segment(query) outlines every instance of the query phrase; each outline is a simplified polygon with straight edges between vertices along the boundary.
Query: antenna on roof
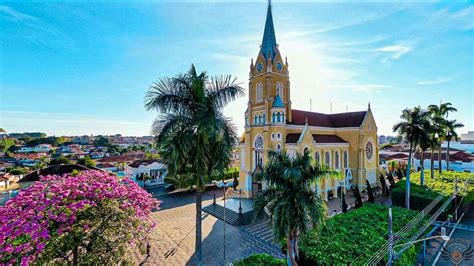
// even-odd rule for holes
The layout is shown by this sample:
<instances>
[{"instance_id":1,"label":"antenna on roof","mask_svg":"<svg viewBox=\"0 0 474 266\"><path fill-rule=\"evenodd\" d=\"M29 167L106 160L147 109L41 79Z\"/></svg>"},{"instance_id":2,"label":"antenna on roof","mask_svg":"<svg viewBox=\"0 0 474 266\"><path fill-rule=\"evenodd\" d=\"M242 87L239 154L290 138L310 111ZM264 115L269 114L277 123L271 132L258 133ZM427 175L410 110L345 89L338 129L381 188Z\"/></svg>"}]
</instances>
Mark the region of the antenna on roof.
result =
<instances>
[{"instance_id":1,"label":"antenna on roof","mask_svg":"<svg viewBox=\"0 0 474 266\"><path fill-rule=\"evenodd\" d=\"M312 98L310 98L310 113L312 110Z\"/></svg>"}]
</instances>

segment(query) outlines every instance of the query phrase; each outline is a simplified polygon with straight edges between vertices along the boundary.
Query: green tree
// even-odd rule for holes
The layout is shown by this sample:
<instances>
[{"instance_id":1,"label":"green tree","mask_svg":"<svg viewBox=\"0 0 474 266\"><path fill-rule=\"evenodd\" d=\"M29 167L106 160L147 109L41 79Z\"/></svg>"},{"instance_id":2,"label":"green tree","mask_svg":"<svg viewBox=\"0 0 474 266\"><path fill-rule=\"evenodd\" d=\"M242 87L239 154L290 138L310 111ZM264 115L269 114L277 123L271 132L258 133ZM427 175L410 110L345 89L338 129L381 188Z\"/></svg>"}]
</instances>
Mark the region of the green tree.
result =
<instances>
[{"instance_id":1,"label":"green tree","mask_svg":"<svg viewBox=\"0 0 474 266\"><path fill-rule=\"evenodd\" d=\"M202 193L208 181L207 177L215 170L223 171L229 164L232 149L236 139L235 129L230 119L223 115L222 110L227 104L243 94L243 89L235 83L235 79L230 76L223 76L209 77L206 72L197 73L193 64L188 72L174 77L163 78L153 84L148 91L145 97L145 107L148 111L155 110L159 112L159 116L152 125L152 132L156 137L157 145L160 155L168 165L169 175L188 179L192 178L197 189L196 206L196 255L197 265L202 265Z\"/></svg>"},{"instance_id":2,"label":"green tree","mask_svg":"<svg viewBox=\"0 0 474 266\"><path fill-rule=\"evenodd\" d=\"M86 156L77 160L77 164L78 164L88 167L95 167L96 164L97 163L88 156Z\"/></svg>"},{"instance_id":3,"label":"green tree","mask_svg":"<svg viewBox=\"0 0 474 266\"><path fill-rule=\"evenodd\" d=\"M446 139L446 120L448 117L450 112L455 112L458 110L453 107L451 103L447 102L448 103L440 103L440 105L429 105L428 110L431 116L431 122L433 126L435 133L432 137L436 140L438 151L438 171L441 175L442 171L442 151L441 146L442 140ZM432 173L432 179L434 176L433 174L434 170L434 160L431 161ZM434 149L431 153L433 154Z\"/></svg>"},{"instance_id":4,"label":"green tree","mask_svg":"<svg viewBox=\"0 0 474 266\"><path fill-rule=\"evenodd\" d=\"M447 166L446 168L448 172L449 170L449 161L450 143L453 139L458 142L459 137L456 131L456 129L460 128L465 126L463 124L459 123L455 120L447 120L445 121L446 131L446 137L447 145L446 158Z\"/></svg>"},{"instance_id":5,"label":"green tree","mask_svg":"<svg viewBox=\"0 0 474 266\"><path fill-rule=\"evenodd\" d=\"M71 161L67 158L63 156L60 157L51 159L49 163L49 165L57 165L64 164L66 165L71 164Z\"/></svg>"},{"instance_id":6,"label":"green tree","mask_svg":"<svg viewBox=\"0 0 474 266\"><path fill-rule=\"evenodd\" d=\"M96 138L93 143L95 144L93 145L100 147L104 147L110 144L110 140L106 137L102 136L100 136Z\"/></svg>"},{"instance_id":7,"label":"green tree","mask_svg":"<svg viewBox=\"0 0 474 266\"><path fill-rule=\"evenodd\" d=\"M407 189L406 194L406 208L409 209L410 207L410 177L412 156L413 150L417 145L420 141L420 138L427 134L425 130L429 125L429 113L418 106L411 109L406 109L402 111L402 115L400 117L403 121L398 123L393 126L393 131L398 132L399 136L402 136L409 144L409 155L406 176Z\"/></svg>"},{"instance_id":8,"label":"green tree","mask_svg":"<svg viewBox=\"0 0 474 266\"><path fill-rule=\"evenodd\" d=\"M14 140L6 138L2 138L1 140L0 138L0 152L6 152L9 148L15 144Z\"/></svg>"},{"instance_id":9,"label":"green tree","mask_svg":"<svg viewBox=\"0 0 474 266\"><path fill-rule=\"evenodd\" d=\"M298 247L298 238L300 234L305 233L310 229L310 224L317 227L324 222L326 215L326 206L314 188L322 178L327 178L330 176L340 177L339 173L335 171L327 169L319 164L313 165L309 150L292 157L283 152L270 151L268 162L262 174L262 178L267 185L257 196L254 203L254 220L262 217L264 213L268 213L270 226L272 227L275 239L281 241L286 239L287 255L287 259L288 265L297 265Z\"/></svg>"}]
</instances>

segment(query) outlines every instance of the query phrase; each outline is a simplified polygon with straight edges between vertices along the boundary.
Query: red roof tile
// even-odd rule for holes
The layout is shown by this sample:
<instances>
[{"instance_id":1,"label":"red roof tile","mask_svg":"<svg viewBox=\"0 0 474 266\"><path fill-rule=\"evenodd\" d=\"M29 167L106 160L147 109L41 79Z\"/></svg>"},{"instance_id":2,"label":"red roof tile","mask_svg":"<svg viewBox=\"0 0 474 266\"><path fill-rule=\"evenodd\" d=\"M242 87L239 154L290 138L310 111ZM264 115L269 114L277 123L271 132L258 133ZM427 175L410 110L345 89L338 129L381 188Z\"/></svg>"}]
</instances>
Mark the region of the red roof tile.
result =
<instances>
[{"instance_id":1,"label":"red roof tile","mask_svg":"<svg viewBox=\"0 0 474 266\"><path fill-rule=\"evenodd\" d=\"M316 143L348 143L338 136L334 135L314 134L312 136ZM291 133L286 135L286 143L296 143L300 137L300 133Z\"/></svg>"},{"instance_id":2,"label":"red roof tile","mask_svg":"<svg viewBox=\"0 0 474 266\"><path fill-rule=\"evenodd\" d=\"M300 110L292 110L292 121L287 124L298 125L305 125L307 119L307 121L309 126L330 127L336 128L345 127L359 127L362 123L366 114L366 111L354 112L341 113L333 114L326 114L313 112L309 112Z\"/></svg>"},{"instance_id":3,"label":"red roof tile","mask_svg":"<svg viewBox=\"0 0 474 266\"><path fill-rule=\"evenodd\" d=\"M331 135L317 134L313 134L313 139L314 139L316 143L347 143L347 142L343 140L343 139L336 135Z\"/></svg>"}]
</instances>

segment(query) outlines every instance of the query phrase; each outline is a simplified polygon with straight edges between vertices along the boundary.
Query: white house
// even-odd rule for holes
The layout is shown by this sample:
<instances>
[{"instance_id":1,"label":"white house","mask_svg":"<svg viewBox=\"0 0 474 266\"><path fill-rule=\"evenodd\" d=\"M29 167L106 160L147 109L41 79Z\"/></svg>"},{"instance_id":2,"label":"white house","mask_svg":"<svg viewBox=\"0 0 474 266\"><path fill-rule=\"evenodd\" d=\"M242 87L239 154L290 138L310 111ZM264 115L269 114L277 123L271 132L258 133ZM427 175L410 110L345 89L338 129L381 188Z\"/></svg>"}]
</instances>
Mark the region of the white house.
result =
<instances>
[{"instance_id":1,"label":"white house","mask_svg":"<svg viewBox=\"0 0 474 266\"><path fill-rule=\"evenodd\" d=\"M51 151L52 146L49 144L40 144L33 147L22 147L17 151L20 153L41 152L45 152L47 153Z\"/></svg>"},{"instance_id":2,"label":"white house","mask_svg":"<svg viewBox=\"0 0 474 266\"><path fill-rule=\"evenodd\" d=\"M157 159L151 160L137 160L129 164L125 168L125 175L131 179L137 181L138 185L144 186L164 184L164 179L167 173L167 167L161 160ZM146 175L150 176L151 179L143 181L143 177Z\"/></svg>"}]
</instances>

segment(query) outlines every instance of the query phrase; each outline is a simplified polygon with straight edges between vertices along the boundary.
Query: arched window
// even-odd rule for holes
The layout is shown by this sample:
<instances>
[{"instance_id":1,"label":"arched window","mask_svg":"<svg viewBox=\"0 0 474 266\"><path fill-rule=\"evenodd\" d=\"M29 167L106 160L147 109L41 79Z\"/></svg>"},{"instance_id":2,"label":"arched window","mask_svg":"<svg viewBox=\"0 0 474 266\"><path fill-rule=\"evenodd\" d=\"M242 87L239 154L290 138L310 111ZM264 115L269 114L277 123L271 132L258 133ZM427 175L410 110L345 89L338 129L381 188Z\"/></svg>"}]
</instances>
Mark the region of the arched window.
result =
<instances>
[{"instance_id":1,"label":"arched window","mask_svg":"<svg viewBox=\"0 0 474 266\"><path fill-rule=\"evenodd\" d=\"M315 159L317 164L320 164L320 154L321 153L317 152L315 154Z\"/></svg>"},{"instance_id":2,"label":"arched window","mask_svg":"<svg viewBox=\"0 0 474 266\"><path fill-rule=\"evenodd\" d=\"M328 167L332 166L330 164L330 154L328 150L325 154L325 165Z\"/></svg>"},{"instance_id":3,"label":"arched window","mask_svg":"<svg viewBox=\"0 0 474 266\"><path fill-rule=\"evenodd\" d=\"M256 115L254 115L254 123L255 125L258 124L258 116Z\"/></svg>"},{"instance_id":4,"label":"arched window","mask_svg":"<svg viewBox=\"0 0 474 266\"><path fill-rule=\"evenodd\" d=\"M336 150L334 158L335 160L335 169L339 169L340 164L339 159L339 152L337 151Z\"/></svg>"},{"instance_id":5,"label":"arched window","mask_svg":"<svg viewBox=\"0 0 474 266\"><path fill-rule=\"evenodd\" d=\"M278 95L282 96L283 94L283 83L281 82L277 82L276 85L276 95Z\"/></svg>"},{"instance_id":6,"label":"arched window","mask_svg":"<svg viewBox=\"0 0 474 266\"><path fill-rule=\"evenodd\" d=\"M346 151L344 151L344 168L348 168L348 152Z\"/></svg>"},{"instance_id":7,"label":"arched window","mask_svg":"<svg viewBox=\"0 0 474 266\"><path fill-rule=\"evenodd\" d=\"M281 151L281 144L277 144L277 151Z\"/></svg>"},{"instance_id":8,"label":"arched window","mask_svg":"<svg viewBox=\"0 0 474 266\"><path fill-rule=\"evenodd\" d=\"M256 101L262 101L263 97L263 85L262 83L258 83L256 86Z\"/></svg>"},{"instance_id":9,"label":"arched window","mask_svg":"<svg viewBox=\"0 0 474 266\"><path fill-rule=\"evenodd\" d=\"M277 134L277 139L280 140L281 138L281 134L279 131Z\"/></svg>"},{"instance_id":10,"label":"arched window","mask_svg":"<svg viewBox=\"0 0 474 266\"><path fill-rule=\"evenodd\" d=\"M308 147L305 147L303 152L305 153L309 151Z\"/></svg>"},{"instance_id":11,"label":"arched window","mask_svg":"<svg viewBox=\"0 0 474 266\"><path fill-rule=\"evenodd\" d=\"M263 116L262 124L266 124L266 116L264 113Z\"/></svg>"},{"instance_id":12,"label":"arched window","mask_svg":"<svg viewBox=\"0 0 474 266\"><path fill-rule=\"evenodd\" d=\"M276 120L276 114L274 113L272 113L272 122L275 122Z\"/></svg>"},{"instance_id":13,"label":"arched window","mask_svg":"<svg viewBox=\"0 0 474 266\"><path fill-rule=\"evenodd\" d=\"M277 122L281 122L280 113L279 111L277 114Z\"/></svg>"},{"instance_id":14,"label":"arched window","mask_svg":"<svg viewBox=\"0 0 474 266\"><path fill-rule=\"evenodd\" d=\"M275 137L274 133L271 134L271 139L274 139Z\"/></svg>"}]
</instances>

